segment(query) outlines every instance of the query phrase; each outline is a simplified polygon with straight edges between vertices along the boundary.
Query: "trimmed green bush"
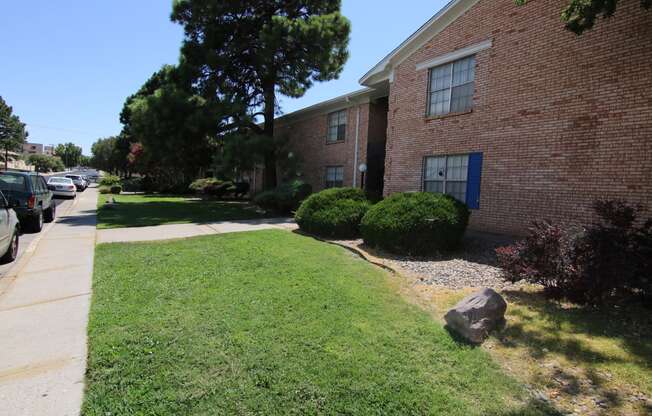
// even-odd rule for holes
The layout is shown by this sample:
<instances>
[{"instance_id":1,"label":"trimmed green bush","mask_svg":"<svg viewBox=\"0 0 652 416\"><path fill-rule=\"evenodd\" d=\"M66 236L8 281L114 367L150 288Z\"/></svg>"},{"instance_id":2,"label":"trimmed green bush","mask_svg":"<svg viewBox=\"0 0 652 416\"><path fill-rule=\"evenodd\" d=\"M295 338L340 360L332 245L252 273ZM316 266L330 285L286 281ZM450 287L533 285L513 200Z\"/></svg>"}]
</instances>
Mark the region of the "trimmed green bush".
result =
<instances>
[{"instance_id":1,"label":"trimmed green bush","mask_svg":"<svg viewBox=\"0 0 652 416\"><path fill-rule=\"evenodd\" d=\"M102 194L107 194L111 193L111 188L108 186L100 186L98 189L99 193Z\"/></svg>"},{"instance_id":2,"label":"trimmed green bush","mask_svg":"<svg viewBox=\"0 0 652 416\"><path fill-rule=\"evenodd\" d=\"M393 195L371 207L363 219L361 225L361 230L365 243L373 247L377 247L397 254L426 255L438 251L452 250L459 246L467 226L470 213L466 205L447 195L421 192L419 193L401 193Z\"/></svg>"},{"instance_id":3,"label":"trimmed green bush","mask_svg":"<svg viewBox=\"0 0 652 416\"><path fill-rule=\"evenodd\" d=\"M349 238L357 237L359 233L359 226L362 219L371 205L366 198L364 191L354 188L335 188L325 190L310 196L302 203L297 212L295 218L300 228L305 231L313 234L326 237Z\"/></svg>"},{"instance_id":4,"label":"trimmed green bush","mask_svg":"<svg viewBox=\"0 0 652 416\"><path fill-rule=\"evenodd\" d=\"M127 192L140 192L144 190L143 181L143 177L134 177L130 178L122 179L121 184L123 190Z\"/></svg>"},{"instance_id":5,"label":"trimmed green bush","mask_svg":"<svg viewBox=\"0 0 652 416\"><path fill-rule=\"evenodd\" d=\"M113 175L105 175L100 179L99 184L101 186L105 186L110 187L114 185L120 185L121 182L120 177Z\"/></svg>"},{"instance_id":6,"label":"trimmed green bush","mask_svg":"<svg viewBox=\"0 0 652 416\"><path fill-rule=\"evenodd\" d=\"M229 193L233 192L237 189L231 181L224 181L214 178L203 178L196 180L190 184L189 189L199 194L209 196L222 197Z\"/></svg>"},{"instance_id":7,"label":"trimmed green bush","mask_svg":"<svg viewBox=\"0 0 652 416\"><path fill-rule=\"evenodd\" d=\"M262 192L256 195L253 202L260 207L266 210L276 211L285 214L289 214L297 210L301 203L312 193L312 186L298 180L287 183L282 184L273 190Z\"/></svg>"},{"instance_id":8,"label":"trimmed green bush","mask_svg":"<svg viewBox=\"0 0 652 416\"><path fill-rule=\"evenodd\" d=\"M114 185L110 187L110 193L113 194L120 194L122 191L122 186L118 184L119 185Z\"/></svg>"}]
</instances>

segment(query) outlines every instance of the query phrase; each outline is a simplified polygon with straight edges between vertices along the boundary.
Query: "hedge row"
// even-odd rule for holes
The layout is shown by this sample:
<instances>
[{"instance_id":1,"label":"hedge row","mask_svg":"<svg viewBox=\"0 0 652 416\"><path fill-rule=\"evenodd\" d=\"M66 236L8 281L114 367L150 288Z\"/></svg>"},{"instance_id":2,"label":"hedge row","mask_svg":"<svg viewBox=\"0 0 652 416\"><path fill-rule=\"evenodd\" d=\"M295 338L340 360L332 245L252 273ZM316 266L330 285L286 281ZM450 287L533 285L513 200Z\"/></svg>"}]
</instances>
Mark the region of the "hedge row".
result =
<instances>
[{"instance_id":1,"label":"hedge row","mask_svg":"<svg viewBox=\"0 0 652 416\"><path fill-rule=\"evenodd\" d=\"M339 238L355 238L361 234L366 244L394 253L416 255L426 255L434 252L454 249L458 247L466 230L470 214L466 205L447 195L427 193L405 193L393 195L373 205L367 199L362 190L350 188L337 188L323 191L309 197L301 204L295 218L300 228L309 233L324 237Z\"/></svg>"}]
</instances>

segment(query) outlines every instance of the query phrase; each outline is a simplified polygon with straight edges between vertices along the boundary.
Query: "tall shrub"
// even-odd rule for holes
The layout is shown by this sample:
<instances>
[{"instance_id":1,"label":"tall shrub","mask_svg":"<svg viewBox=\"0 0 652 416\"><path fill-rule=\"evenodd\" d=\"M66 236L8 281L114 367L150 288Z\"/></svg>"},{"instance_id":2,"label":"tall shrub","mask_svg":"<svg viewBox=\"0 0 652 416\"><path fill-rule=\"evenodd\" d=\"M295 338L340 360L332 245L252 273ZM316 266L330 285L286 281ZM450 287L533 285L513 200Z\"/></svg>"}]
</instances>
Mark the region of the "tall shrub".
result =
<instances>
[{"instance_id":1,"label":"tall shrub","mask_svg":"<svg viewBox=\"0 0 652 416\"><path fill-rule=\"evenodd\" d=\"M99 184L101 186L105 186L110 187L114 185L119 185L121 184L121 180L118 176L110 175L105 175L100 179Z\"/></svg>"},{"instance_id":2,"label":"tall shrub","mask_svg":"<svg viewBox=\"0 0 652 416\"><path fill-rule=\"evenodd\" d=\"M254 197L254 203L264 209L278 212L284 214L289 214L297 210L300 205L312 192L312 186L299 180L295 180L290 182L282 184L273 190L265 191L258 194Z\"/></svg>"},{"instance_id":3,"label":"tall shrub","mask_svg":"<svg viewBox=\"0 0 652 416\"><path fill-rule=\"evenodd\" d=\"M362 220L361 229L365 243L371 246L382 248L388 251L403 254L427 255L438 251L454 249L460 244L467 226L470 214L467 206L447 195L419 192L421 193L401 193L393 195L371 207Z\"/></svg>"},{"instance_id":4,"label":"tall shrub","mask_svg":"<svg viewBox=\"0 0 652 416\"><path fill-rule=\"evenodd\" d=\"M615 298L638 296L649 299L652 295L652 219L641 223L638 219L642 208L632 206L621 200L595 201L594 209L598 217L597 222L578 229L566 228L543 221L534 223L525 239L511 246L496 249L498 261L503 268L505 279L514 282L522 279L543 286L547 295L554 298L565 298L583 304L601 304Z\"/></svg>"},{"instance_id":5,"label":"tall shrub","mask_svg":"<svg viewBox=\"0 0 652 416\"><path fill-rule=\"evenodd\" d=\"M362 219L371 205L366 199L364 191L354 188L335 188L325 190L310 196L300 206L295 217L297 223L301 229L310 233L326 237L350 238L359 236L359 226Z\"/></svg>"}]
</instances>

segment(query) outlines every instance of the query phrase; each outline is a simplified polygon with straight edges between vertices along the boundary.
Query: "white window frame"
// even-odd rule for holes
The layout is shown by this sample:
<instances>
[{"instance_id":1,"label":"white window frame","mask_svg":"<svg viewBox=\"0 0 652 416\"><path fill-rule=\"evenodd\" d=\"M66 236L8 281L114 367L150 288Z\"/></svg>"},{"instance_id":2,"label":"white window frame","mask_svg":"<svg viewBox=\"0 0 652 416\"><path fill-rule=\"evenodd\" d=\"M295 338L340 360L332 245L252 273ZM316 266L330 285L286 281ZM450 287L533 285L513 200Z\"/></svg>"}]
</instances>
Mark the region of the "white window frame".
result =
<instances>
[{"instance_id":1,"label":"white window frame","mask_svg":"<svg viewBox=\"0 0 652 416\"><path fill-rule=\"evenodd\" d=\"M461 202L466 203L466 199L468 190L468 179L469 154L464 153L462 154L438 155L430 155L423 158L423 171L422 190L425 192L434 192L427 190L427 182L437 182L442 183L442 194L453 196L447 191L447 184L452 183L464 183L464 196L463 200L457 199ZM449 159L454 157L466 157L466 165L467 171L465 174L466 179L464 181L455 179L448 179L449 163ZM444 176L442 180L434 179L428 179L427 177L428 159L439 159L444 159Z\"/></svg>"},{"instance_id":2,"label":"white window frame","mask_svg":"<svg viewBox=\"0 0 652 416\"><path fill-rule=\"evenodd\" d=\"M342 187L344 183L344 167L341 165L334 165L332 166L326 166L325 171L324 179L325 179L324 183L324 187L327 189L339 187ZM335 169L335 176L336 180L332 181L329 180L329 170ZM336 179L341 176L340 180ZM339 172L342 175L338 175ZM339 183L339 185L336 184Z\"/></svg>"},{"instance_id":3,"label":"white window frame","mask_svg":"<svg viewBox=\"0 0 652 416\"><path fill-rule=\"evenodd\" d=\"M474 60L473 64L475 65L475 57L474 53L469 55L463 56L455 60L450 61L428 68L428 80L426 106L426 117L441 117L450 114L464 113L472 110L474 106L473 103L473 97L472 95L470 107L460 111L452 112L453 99L452 95L454 88L463 87L461 86L471 84L475 90L475 70L474 72L474 76L472 80L460 85L454 85L454 74L455 64L466 59L473 58ZM432 75L433 71L446 65L450 65L450 81L447 88L436 90L439 91L448 91L448 108L445 112L437 113L431 111L432 105L432 96L435 91L432 90Z\"/></svg>"},{"instance_id":4,"label":"white window frame","mask_svg":"<svg viewBox=\"0 0 652 416\"><path fill-rule=\"evenodd\" d=\"M335 111L328 114L327 119L327 132L326 143L335 143L344 142L346 139L346 133L348 121L348 109L343 109L341 110ZM334 137L331 133L332 123L333 118L337 118L337 123ZM344 126L344 132L342 138L339 137L340 126Z\"/></svg>"}]
</instances>

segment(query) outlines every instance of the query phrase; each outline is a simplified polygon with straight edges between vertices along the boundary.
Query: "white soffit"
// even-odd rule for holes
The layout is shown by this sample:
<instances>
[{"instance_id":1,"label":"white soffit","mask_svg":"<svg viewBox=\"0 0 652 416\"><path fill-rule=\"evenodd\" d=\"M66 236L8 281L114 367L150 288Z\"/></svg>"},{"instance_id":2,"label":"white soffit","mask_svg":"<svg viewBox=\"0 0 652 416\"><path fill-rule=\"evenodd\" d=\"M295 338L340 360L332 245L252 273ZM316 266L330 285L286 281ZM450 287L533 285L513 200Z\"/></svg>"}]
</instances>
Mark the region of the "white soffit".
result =
<instances>
[{"instance_id":1,"label":"white soffit","mask_svg":"<svg viewBox=\"0 0 652 416\"><path fill-rule=\"evenodd\" d=\"M398 65L423 46L468 10L476 4L479 0L451 0L427 22L413 34L364 75L359 81L361 85L370 86L385 81L389 80L394 67Z\"/></svg>"},{"instance_id":2,"label":"white soffit","mask_svg":"<svg viewBox=\"0 0 652 416\"><path fill-rule=\"evenodd\" d=\"M291 122L315 115L324 114L348 108L357 105L366 103L379 98L387 96L387 91L380 89L363 88L363 89L328 100L320 102L311 106L300 109L291 113L286 114L276 118L276 121L283 123Z\"/></svg>"},{"instance_id":3,"label":"white soffit","mask_svg":"<svg viewBox=\"0 0 652 416\"><path fill-rule=\"evenodd\" d=\"M483 50L490 48L493 40L489 39L482 42L463 48L454 51L434 58L416 65L416 70L419 71L448 63L474 54Z\"/></svg>"}]
</instances>

